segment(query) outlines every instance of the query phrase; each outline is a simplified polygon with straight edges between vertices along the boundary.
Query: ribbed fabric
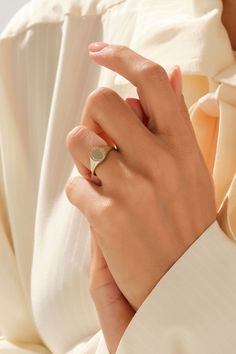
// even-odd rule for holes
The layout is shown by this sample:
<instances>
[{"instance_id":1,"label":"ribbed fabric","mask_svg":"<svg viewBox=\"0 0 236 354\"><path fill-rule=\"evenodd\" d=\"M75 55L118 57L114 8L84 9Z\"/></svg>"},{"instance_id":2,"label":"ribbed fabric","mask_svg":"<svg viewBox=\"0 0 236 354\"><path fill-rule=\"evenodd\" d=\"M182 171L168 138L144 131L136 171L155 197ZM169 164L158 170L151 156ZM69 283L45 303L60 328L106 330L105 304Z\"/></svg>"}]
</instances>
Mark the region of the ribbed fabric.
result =
<instances>
[{"instance_id":1,"label":"ribbed fabric","mask_svg":"<svg viewBox=\"0 0 236 354\"><path fill-rule=\"evenodd\" d=\"M67 199L64 188L69 177L78 173L66 148L65 139L68 132L80 123L81 112L88 94L99 86L107 86L115 90L122 98L137 97L136 90L127 80L115 73L99 66L88 58L87 45L94 41L124 44L162 65L166 70L179 63L183 74L183 90L195 133L206 163L214 179L219 218L210 225L159 281L135 315L121 340L116 354L235 354L236 350L236 205L236 62L227 33L221 21L222 2L217 0L34 0L24 6L9 23L0 36L0 332L0 353L108 354L96 311L88 290L90 253L89 227L85 218Z\"/></svg>"}]
</instances>

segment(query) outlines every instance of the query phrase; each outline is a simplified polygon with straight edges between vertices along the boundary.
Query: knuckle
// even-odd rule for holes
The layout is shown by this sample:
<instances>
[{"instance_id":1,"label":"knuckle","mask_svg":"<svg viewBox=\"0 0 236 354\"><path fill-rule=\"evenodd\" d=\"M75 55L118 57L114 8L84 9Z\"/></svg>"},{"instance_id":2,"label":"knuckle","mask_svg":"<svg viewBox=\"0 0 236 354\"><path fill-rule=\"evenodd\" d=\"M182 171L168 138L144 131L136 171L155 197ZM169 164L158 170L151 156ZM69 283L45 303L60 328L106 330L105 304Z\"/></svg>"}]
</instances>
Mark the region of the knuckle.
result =
<instances>
[{"instance_id":1,"label":"knuckle","mask_svg":"<svg viewBox=\"0 0 236 354\"><path fill-rule=\"evenodd\" d=\"M73 177L69 179L66 184L64 189L68 199L73 203L75 192L76 191L76 187L77 177Z\"/></svg>"},{"instance_id":2,"label":"knuckle","mask_svg":"<svg viewBox=\"0 0 236 354\"><path fill-rule=\"evenodd\" d=\"M142 78L158 78L159 80L160 81L164 81L168 79L167 73L163 67L153 62L149 61L144 61L141 65L140 70L140 74Z\"/></svg>"},{"instance_id":3,"label":"knuckle","mask_svg":"<svg viewBox=\"0 0 236 354\"><path fill-rule=\"evenodd\" d=\"M75 128L67 134L66 141L67 146L70 150L76 141L77 144L79 142L77 141L82 141L86 138L87 134L87 129L86 127L81 125Z\"/></svg>"},{"instance_id":4,"label":"knuckle","mask_svg":"<svg viewBox=\"0 0 236 354\"><path fill-rule=\"evenodd\" d=\"M99 87L90 93L88 97L88 105L92 105L96 104L96 105L102 102L109 100L115 96L116 94L113 90L107 87Z\"/></svg>"}]
</instances>

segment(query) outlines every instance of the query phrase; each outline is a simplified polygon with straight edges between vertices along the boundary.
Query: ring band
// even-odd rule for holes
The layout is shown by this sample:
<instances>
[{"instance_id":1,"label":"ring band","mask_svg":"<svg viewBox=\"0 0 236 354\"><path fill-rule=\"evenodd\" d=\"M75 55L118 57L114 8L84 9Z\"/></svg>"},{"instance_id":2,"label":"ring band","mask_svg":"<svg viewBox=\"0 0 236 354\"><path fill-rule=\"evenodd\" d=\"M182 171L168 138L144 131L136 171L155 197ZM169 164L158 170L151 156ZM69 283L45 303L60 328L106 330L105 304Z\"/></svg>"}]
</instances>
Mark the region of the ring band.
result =
<instances>
[{"instance_id":1,"label":"ring band","mask_svg":"<svg viewBox=\"0 0 236 354\"><path fill-rule=\"evenodd\" d=\"M99 165L104 161L111 150L119 151L118 150L118 148L116 146L114 147L110 145L104 145L100 146L96 146L91 149L89 153L90 161L90 169L92 174L96 176L96 175L95 171L98 166Z\"/></svg>"}]
</instances>

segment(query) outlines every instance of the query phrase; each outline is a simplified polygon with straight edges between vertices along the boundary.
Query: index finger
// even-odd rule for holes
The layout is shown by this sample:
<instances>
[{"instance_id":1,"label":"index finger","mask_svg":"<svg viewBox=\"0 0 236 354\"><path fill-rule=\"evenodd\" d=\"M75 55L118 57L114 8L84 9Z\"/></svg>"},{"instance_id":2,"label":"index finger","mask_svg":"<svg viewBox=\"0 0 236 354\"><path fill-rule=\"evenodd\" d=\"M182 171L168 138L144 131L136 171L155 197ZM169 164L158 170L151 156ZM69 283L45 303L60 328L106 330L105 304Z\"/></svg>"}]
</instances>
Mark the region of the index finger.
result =
<instances>
[{"instance_id":1,"label":"index finger","mask_svg":"<svg viewBox=\"0 0 236 354\"><path fill-rule=\"evenodd\" d=\"M175 115L178 110L176 98L169 81L168 75L164 68L158 64L142 56L131 49L123 45L106 45L102 50L93 52L93 42L89 47L89 54L97 63L106 67L116 72L124 77L134 85L137 89L138 94L145 113L153 124L153 128L152 131L159 133L176 135L184 124L184 122Z\"/></svg>"}]
</instances>

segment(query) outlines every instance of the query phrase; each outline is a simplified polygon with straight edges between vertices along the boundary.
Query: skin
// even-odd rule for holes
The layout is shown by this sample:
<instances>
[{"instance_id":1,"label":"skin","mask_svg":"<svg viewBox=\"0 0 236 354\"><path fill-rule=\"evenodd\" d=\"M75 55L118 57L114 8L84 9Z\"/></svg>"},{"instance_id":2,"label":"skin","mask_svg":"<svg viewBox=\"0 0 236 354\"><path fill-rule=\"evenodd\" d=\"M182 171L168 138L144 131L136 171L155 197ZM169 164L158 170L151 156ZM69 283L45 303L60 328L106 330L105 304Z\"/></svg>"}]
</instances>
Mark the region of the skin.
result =
<instances>
[{"instance_id":1,"label":"skin","mask_svg":"<svg viewBox=\"0 0 236 354\"><path fill-rule=\"evenodd\" d=\"M216 217L213 181L205 165L193 132L181 90L181 74L179 68L175 67L165 75L158 65L138 56L127 48L112 45L108 51L90 53L90 58L99 64L117 72L125 77L137 87L139 99L128 98L123 103L112 90L101 88L94 91L89 95L83 112L82 125L72 130L67 136L66 144L78 169L84 178L77 177L67 182L65 189L69 201L83 212L90 222L91 240L90 291L96 307L104 335L110 353L115 353L126 328L147 296L168 270ZM88 152L92 146L106 143L111 144L118 139L122 148L119 153L111 152L108 159L97 170L98 177L91 176L89 169ZM228 33L233 50L236 50L236 29L234 18L236 4L235 0L224 0L223 5L222 21ZM134 151L130 149L130 158L124 159L129 152L125 150L130 144L130 128L133 132L132 146L141 153L131 155ZM153 159L148 160L151 147L158 157L157 165L153 164ZM141 132L139 121L152 133L152 138L142 131ZM89 49L96 51L107 44L90 45ZM117 110L117 116L114 121L109 119ZM144 164L141 158L141 154L147 157ZM136 131L133 130L136 117ZM167 113L171 105L173 111ZM126 124L130 119L132 126ZM157 95L163 99L156 100ZM139 195L143 196L141 204ZM130 57L130 62L124 59ZM119 119L124 115L125 120ZM125 191L121 188L126 185ZM165 219L163 213L165 209Z\"/></svg>"},{"instance_id":2,"label":"skin","mask_svg":"<svg viewBox=\"0 0 236 354\"><path fill-rule=\"evenodd\" d=\"M228 35L230 39L233 50L236 50L236 25L235 18L236 8L236 4L235 0L224 0L223 3L222 22L224 25L227 31Z\"/></svg>"}]
</instances>

